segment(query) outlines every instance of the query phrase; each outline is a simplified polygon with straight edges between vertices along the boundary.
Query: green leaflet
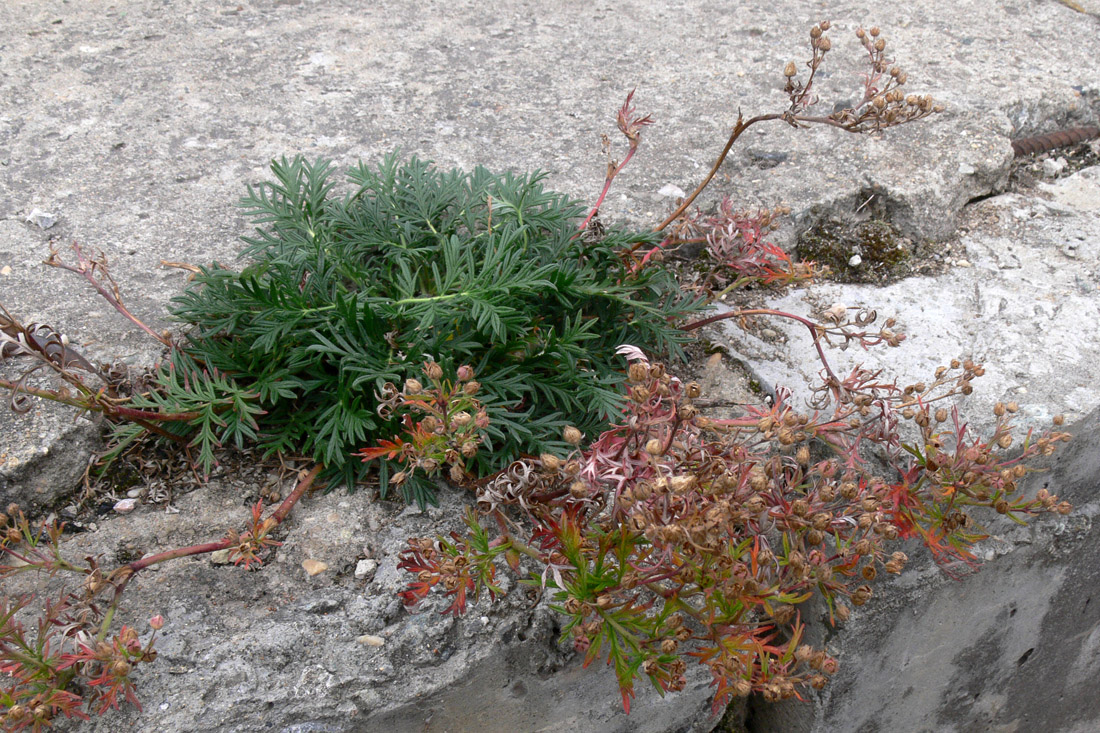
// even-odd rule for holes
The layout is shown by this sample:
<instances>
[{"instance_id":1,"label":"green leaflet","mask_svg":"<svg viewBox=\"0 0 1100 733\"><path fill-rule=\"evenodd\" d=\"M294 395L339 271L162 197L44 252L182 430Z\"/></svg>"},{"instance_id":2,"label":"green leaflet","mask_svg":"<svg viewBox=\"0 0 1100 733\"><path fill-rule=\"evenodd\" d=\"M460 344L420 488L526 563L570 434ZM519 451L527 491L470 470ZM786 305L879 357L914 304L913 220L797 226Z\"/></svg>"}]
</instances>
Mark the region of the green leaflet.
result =
<instances>
[{"instance_id":1,"label":"green leaflet","mask_svg":"<svg viewBox=\"0 0 1100 733\"><path fill-rule=\"evenodd\" d=\"M188 325L183 353L250 398L211 393L220 407L198 426L202 446L253 435L268 450L294 449L325 463L330 486L363 478L362 466L349 455L371 438L390 438L399 426L377 415L375 393L385 383L416 376L428 356L452 372L463 363L474 366L492 422L480 470L496 469L521 453L536 453L559 444L562 427L573 424L594 435L619 413L620 360L613 351L623 342L676 357L686 336L674 325L701 308L701 302L682 295L670 273L656 265L631 274L622 263L619 251L653 235L612 229L598 241L575 235L584 210L578 203L542 187L543 174L442 171L415 157L403 163L395 152L376 168L360 163L348 173L353 191L337 196L328 160L284 159L272 163L272 181L249 187L241 205L257 227L244 241L246 266L237 272L214 265L203 269L187 291L174 300L173 315ZM430 488L418 485L408 498L431 501ZM265 411L253 428L253 415Z\"/></svg>"}]
</instances>

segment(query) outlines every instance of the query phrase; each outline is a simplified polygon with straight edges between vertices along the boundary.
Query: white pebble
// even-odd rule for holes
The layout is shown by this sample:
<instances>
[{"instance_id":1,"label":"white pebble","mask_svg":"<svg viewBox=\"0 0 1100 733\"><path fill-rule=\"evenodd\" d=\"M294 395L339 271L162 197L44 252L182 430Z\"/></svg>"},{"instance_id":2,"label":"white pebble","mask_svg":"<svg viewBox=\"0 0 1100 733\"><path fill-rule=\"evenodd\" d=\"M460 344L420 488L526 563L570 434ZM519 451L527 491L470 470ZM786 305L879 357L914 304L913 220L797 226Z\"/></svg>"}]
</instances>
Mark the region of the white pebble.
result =
<instances>
[{"instance_id":1,"label":"white pebble","mask_svg":"<svg viewBox=\"0 0 1100 733\"><path fill-rule=\"evenodd\" d=\"M116 502L113 508L116 513L125 514L133 511L136 505L136 499L132 498L128 498Z\"/></svg>"},{"instance_id":2,"label":"white pebble","mask_svg":"<svg viewBox=\"0 0 1100 733\"><path fill-rule=\"evenodd\" d=\"M862 263L862 259L860 255L856 254L848 260L848 265L851 267L858 267Z\"/></svg>"},{"instance_id":3,"label":"white pebble","mask_svg":"<svg viewBox=\"0 0 1100 733\"><path fill-rule=\"evenodd\" d=\"M373 635L364 635L357 637L356 641L362 645L376 647L384 645L385 641L382 637Z\"/></svg>"}]
</instances>

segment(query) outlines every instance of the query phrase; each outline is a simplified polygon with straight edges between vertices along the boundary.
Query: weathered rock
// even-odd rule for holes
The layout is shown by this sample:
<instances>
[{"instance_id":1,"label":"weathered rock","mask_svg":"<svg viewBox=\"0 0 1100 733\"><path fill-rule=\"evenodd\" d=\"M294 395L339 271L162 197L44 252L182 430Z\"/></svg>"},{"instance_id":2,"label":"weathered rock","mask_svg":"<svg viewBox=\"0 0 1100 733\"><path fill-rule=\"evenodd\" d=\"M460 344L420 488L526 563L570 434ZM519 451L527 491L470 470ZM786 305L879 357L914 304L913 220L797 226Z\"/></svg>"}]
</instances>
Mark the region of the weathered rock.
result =
<instances>
[{"instance_id":1,"label":"weathered rock","mask_svg":"<svg viewBox=\"0 0 1100 733\"><path fill-rule=\"evenodd\" d=\"M306 498L295 510L275 560L257 571L213 563L208 556L166 563L155 573L142 573L128 590L119 621L149 632L146 620L159 613L167 620L157 639L158 660L142 668L137 680L144 713L128 708L78 729L230 733L259 730L355 732L382 731L589 731L706 732L720 720L711 715L709 677L701 667L692 670L688 690L660 699L648 684L639 684L631 716L624 715L614 674L600 662L582 670L570 646L558 646L558 617L544 601L534 606L523 588L504 577L509 594L493 604L483 597L459 620L440 613L450 600L431 596L416 613L406 612L396 594L412 577L396 569L397 555L410 536L431 536L453 528L469 499L453 491L443 493L441 507L422 512L356 495L335 494ZM179 514L144 505L124 517L103 517L97 530L72 537L64 547L72 556L102 555L110 566L124 541L137 556L215 538L230 526L240 527L248 512L240 484L216 483L178 499ZM379 564L371 581L355 578L356 555L366 548ZM307 557L329 568L311 576L301 569Z\"/></svg>"},{"instance_id":2,"label":"weathered rock","mask_svg":"<svg viewBox=\"0 0 1100 733\"><path fill-rule=\"evenodd\" d=\"M1091 167L1029 193L1006 193L967 207L962 217L966 227L958 242L965 253L942 276L908 278L884 287L826 282L767 300L767 307L815 318L837 303L877 310L876 330L887 317L895 317L907 337L900 347L825 349L831 366L842 377L858 364L881 370L888 381L897 378L899 385L931 380L935 368L957 358L985 363L987 374L974 382L974 394L958 402L966 421L980 432L987 432L995 419L991 409L997 401L1018 401L1024 425L1049 427L1051 417L1063 413L1071 420L1078 419L1100 403L1100 330L1085 324L1100 323L1100 167ZM805 404L821 369L807 328L786 318L759 319L756 331L747 331L732 320L721 322L720 334L711 339L727 346L765 385L789 387L799 405ZM780 340L764 337L764 327L784 332Z\"/></svg>"},{"instance_id":3,"label":"weathered rock","mask_svg":"<svg viewBox=\"0 0 1100 733\"><path fill-rule=\"evenodd\" d=\"M184 285L186 272L160 263L234 263L238 236L249 228L232 205L246 184L264 179L269 159L298 152L333 158L342 166L399 148L450 165L549 171L549 185L591 202L604 179L600 141L628 89L638 84L637 105L658 120L600 210L605 220L651 225L670 208L669 192L692 190L721 147L739 107L748 115L785 108L781 71L787 60L804 58L807 20L819 16L821 4L797 0L741 14L707 2L570 5L489 2L428 4L414 15L396 0L211 4L197 0L127 0L110 5L45 2L0 4L0 299L23 319L56 325L92 359L151 365L160 349L107 307L79 279L40 266L52 245L105 249L130 310L158 331L169 326L164 306ZM695 678L691 692L660 703L642 686L632 719L619 717L613 680L602 668L579 673L556 647L553 615L528 609L519 593L495 609L480 604L463 622L444 619L433 610L407 617L392 594L401 584L392 558L405 535L453 529L453 514L406 515L363 498L332 496L309 500L297 511L278 562L255 574L194 559L139 579L122 617L135 624L158 610L168 616L161 659L142 673L146 713L113 715L90 727L102 730L373 730L389 721L429 730L483 729L666 730L708 725L703 683ZM797 230L868 204L912 239L950 237L965 202L1002 186L1012 153L1007 138L1095 120L1100 91L1093 69L1100 50L1094 19L1064 4L912 1L899 10L835 5L834 50L817 85L826 103L860 95L854 26L881 24L916 93L928 90L950 107L940 119L857 139L829 129L754 128L735 149L703 203L728 195L744 206L791 204ZM65 411L42 406L25 417L0 413L1 498L45 507L76 484L96 433ZM121 537L141 537L144 552L212 538L245 516L240 487L216 487L179 499L180 515L158 514L144 506L72 541L74 550L112 553ZM1047 402L1045 392L1021 403L1085 412L1090 385L1049 382L1078 402ZM1092 313L1084 308L1050 322L1061 349ZM1051 344L1021 334L1015 345L1020 363L1041 365ZM47 231L24 221L35 209L65 214ZM375 574L355 578L356 560L365 555L379 561ZM992 373L976 395L1011 394L1012 380L990 390ZM964 294L983 278L938 283ZM308 558L329 566L312 578L300 566ZM72 459L59 474L35 473L58 464L57 455ZM0 364L6 377L20 374L18 363ZM365 635L384 639L381 647L356 642ZM1079 360L1097 362L1086 344ZM965 307L944 318L970 318Z\"/></svg>"},{"instance_id":4,"label":"weathered rock","mask_svg":"<svg viewBox=\"0 0 1100 733\"><path fill-rule=\"evenodd\" d=\"M1051 731L1083 733L1100 729L1100 700L1095 691L1100 674L1100 562L1100 408L1072 428L1075 440L1049 460L1050 471L1031 475L1026 492L1046 488L1077 506L1070 516L1046 516L1023 529L1005 521L982 546L988 561L977 574L958 582L946 578L922 552L901 577L877 584L877 598L854 614L845 628L831 635L829 643L839 655L841 670L828 687L809 704L758 705L752 712L750 730L759 733L830 733L834 731L933 731L940 733L980 731Z\"/></svg>"}]
</instances>

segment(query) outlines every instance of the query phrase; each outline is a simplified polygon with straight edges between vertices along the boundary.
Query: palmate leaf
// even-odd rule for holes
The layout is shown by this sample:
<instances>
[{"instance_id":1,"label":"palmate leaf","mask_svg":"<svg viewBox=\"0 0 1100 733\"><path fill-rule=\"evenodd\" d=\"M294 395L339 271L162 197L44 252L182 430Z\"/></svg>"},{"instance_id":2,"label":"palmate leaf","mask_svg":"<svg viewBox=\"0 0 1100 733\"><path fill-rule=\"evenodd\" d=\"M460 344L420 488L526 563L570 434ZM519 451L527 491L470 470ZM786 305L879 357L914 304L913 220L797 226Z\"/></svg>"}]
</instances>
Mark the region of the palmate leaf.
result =
<instances>
[{"instance_id":1,"label":"palmate leaf","mask_svg":"<svg viewBox=\"0 0 1100 733\"><path fill-rule=\"evenodd\" d=\"M190 288L173 301L173 315L190 326L181 348L194 363L226 375L228 395L215 380L208 398L220 405L199 427L203 446L255 436L264 449L301 451L325 463L329 487L362 479L364 468L354 451L400 433L393 416L379 416L375 394L383 384L417 376L424 359L437 360L451 376L461 363L474 366L492 424L474 468L491 471L520 454L561 447L561 429L570 424L594 434L620 413L617 345L626 341L653 353L676 352L686 336L675 325L701 305L680 293L670 272L651 266L633 274L624 267L621 250L652 235L613 228L599 241L574 236L585 209L578 203L544 188L544 174L441 171L426 161L393 153L376 166L359 163L348 175L352 191L337 194L330 163L296 158L273 162L271 181L248 187L242 205L257 227L245 240L245 265L240 272L215 265L202 269ZM431 501L431 485L410 481L400 486L404 497ZM166 382L161 392L167 400L188 399ZM389 463L374 460L384 487L388 484Z\"/></svg>"}]
</instances>

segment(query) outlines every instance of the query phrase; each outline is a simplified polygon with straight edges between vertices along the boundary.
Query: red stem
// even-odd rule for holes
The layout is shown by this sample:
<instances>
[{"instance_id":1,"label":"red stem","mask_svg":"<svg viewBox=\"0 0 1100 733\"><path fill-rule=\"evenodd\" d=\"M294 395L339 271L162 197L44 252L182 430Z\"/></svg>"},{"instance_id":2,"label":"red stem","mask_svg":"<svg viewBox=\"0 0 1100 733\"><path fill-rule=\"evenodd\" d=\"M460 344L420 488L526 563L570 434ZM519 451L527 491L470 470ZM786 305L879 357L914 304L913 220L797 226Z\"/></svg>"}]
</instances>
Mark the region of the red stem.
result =
<instances>
[{"instance_id":1,"label":"red stem","mask_svg":"<svg viewBox=\"0 0 1100 733\"><path fill-rule=\"evenodd\" d=\"M616 167L609 172L605 180L605 184L597 201L590 211L586 218L580 225L577 232L573 237L574 239L582 234L585 230L590 220L596 215L606 196L614 179L628 163L634 155L637 149L638 145L637 141L632 141L628 153L622 162Z\"/></svg>"}]
</instances>

